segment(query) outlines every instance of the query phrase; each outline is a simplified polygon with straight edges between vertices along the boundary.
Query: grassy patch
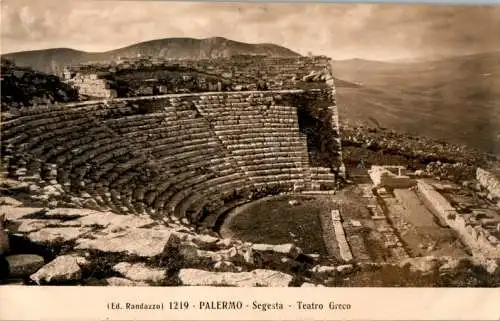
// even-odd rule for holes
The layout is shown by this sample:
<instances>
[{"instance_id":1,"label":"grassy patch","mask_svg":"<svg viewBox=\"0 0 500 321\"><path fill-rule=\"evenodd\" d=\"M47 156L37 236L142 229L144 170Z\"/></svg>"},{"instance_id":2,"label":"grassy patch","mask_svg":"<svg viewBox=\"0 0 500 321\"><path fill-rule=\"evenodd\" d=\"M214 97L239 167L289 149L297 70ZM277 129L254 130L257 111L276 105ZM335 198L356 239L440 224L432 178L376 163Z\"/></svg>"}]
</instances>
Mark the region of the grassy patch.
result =
<instances>
[{"instance_id":1,"label":"grassy patch","mask_svg":"<svg viewBox=\"0 0 500 321\"><path fill-rule=\"evenodd\" d=\"M286 243L293 243L300 247L307 253L317 253L321 255L328 255L322 236L322 232L321 222L319 216L322 211L328 210L326 205L320 200L314 197L292 196L279 196L281 197L272 198L250 204L240 213L234 216L229 222L227 227L238 239L255 243L279 244ZM291 205L288 203L291 199L300 201L298 205Z\"/></svg>"}]
</instances>

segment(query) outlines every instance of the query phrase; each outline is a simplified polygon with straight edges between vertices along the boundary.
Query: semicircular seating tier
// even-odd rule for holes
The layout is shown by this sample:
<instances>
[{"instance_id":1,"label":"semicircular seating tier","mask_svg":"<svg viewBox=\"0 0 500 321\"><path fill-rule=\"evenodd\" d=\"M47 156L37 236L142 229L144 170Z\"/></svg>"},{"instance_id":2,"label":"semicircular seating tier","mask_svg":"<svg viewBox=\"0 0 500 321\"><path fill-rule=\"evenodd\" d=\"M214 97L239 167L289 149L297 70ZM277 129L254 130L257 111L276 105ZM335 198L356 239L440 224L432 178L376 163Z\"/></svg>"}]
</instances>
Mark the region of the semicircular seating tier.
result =
<instances>
[{"instance_id":1,"label":"semicircular seating tier","mask_svg":"<svg viewBox=\"0 0 500 321\"><path fill-rule=\"evenodd\" d=\"M336 167L311 167L309 160L306 136L300 132L297 108L309 101L322 101L325 108L331 108L331 90L319 89L301 90L181 94L115 99L21 109L4 114L1 126L3 162L12 176L20 168L26 168L25 178L38 178L42 184L59 184L68 195L89 195L100 208L120 213L144 213L185 223L212 227L220 214L231 207L253 198L279 191L331 188L335 181ZM332 123L332 133L338 133L337 124Z\"/></svg>"}]
</instances>

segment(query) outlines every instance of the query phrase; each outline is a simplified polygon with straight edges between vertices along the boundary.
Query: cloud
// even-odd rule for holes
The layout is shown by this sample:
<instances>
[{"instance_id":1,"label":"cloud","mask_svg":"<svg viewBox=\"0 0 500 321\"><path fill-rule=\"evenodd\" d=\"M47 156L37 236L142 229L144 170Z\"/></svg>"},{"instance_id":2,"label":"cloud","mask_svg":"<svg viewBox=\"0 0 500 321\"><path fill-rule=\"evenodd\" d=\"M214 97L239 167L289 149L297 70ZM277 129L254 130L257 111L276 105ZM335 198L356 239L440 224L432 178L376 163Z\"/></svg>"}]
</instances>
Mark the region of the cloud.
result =
<instances>
[{"instance_id":1,"label":"cloud","mask_svg":"<svg viewBox=\"0 0 500 321\"><path fill-rule=\"evenodd\" d=\"M496 33L500 28L500 7L491 6L385 5L368 4L242 3L204 3L149 1L115 1L37 0L5 0L2 4L2 52L7 52L55 47L67 47L90 51L101 51L114 49L142 41L167 37L191 37L200 38L221 36L239 41L255 43L275 43L303 53L327 54L335 58L359 57L373 59L406 58L420 56L458 54L500 49L500 40Z\"/></svg>"}]
</instances>

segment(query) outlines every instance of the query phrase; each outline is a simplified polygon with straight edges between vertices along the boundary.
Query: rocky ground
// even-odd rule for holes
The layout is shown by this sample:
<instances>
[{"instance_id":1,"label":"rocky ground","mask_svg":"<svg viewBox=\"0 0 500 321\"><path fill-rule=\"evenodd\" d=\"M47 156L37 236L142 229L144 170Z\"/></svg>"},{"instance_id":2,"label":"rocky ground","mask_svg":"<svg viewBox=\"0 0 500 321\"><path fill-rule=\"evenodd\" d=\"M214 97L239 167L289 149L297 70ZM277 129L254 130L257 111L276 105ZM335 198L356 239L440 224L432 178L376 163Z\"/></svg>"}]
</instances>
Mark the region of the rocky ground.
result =
<instances>
[{"instance_id":1,"label":"rocky ground","mask_svg":"<svg viewBox=\"0 0 500 321\"><path fill-rule=\"evenodd\" d=\"M499 168L500 159L497 155L487 154L464 145L458 145L420 136L413 136L382 128L369 127L342 122L341 131L344 163L348 166L356 167L362 159L366 168L372 165L407 165L409 169L420 170L429 176L461 182L475 179L477 167L488 168Z\"/></svg>"}]
</instances>

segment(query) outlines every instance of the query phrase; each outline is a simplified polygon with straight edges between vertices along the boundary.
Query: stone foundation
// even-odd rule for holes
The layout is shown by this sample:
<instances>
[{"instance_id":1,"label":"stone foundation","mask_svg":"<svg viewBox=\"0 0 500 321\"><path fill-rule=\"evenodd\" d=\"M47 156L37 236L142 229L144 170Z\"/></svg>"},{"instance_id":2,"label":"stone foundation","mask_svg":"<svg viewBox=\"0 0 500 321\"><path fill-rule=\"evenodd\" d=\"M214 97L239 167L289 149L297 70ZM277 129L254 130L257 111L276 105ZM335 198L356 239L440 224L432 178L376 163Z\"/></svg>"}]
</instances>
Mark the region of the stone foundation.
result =
<instances>
[{"instance_id":1,"label":"stone foundation","mask_svg":"<svg viewBox=\"0 0 500 321\"><path fill-rule=\"evenodd\" d=\"M500 243L489 231L478 224L472 224L464 219L446 199L429 184L422 180L417 180L417 187L419 192L431 206L434 212L440 219L457 232L462 240L472 251L474 255L482 256L488 258L500 258Z\"/></svg>"}]
</instances>

